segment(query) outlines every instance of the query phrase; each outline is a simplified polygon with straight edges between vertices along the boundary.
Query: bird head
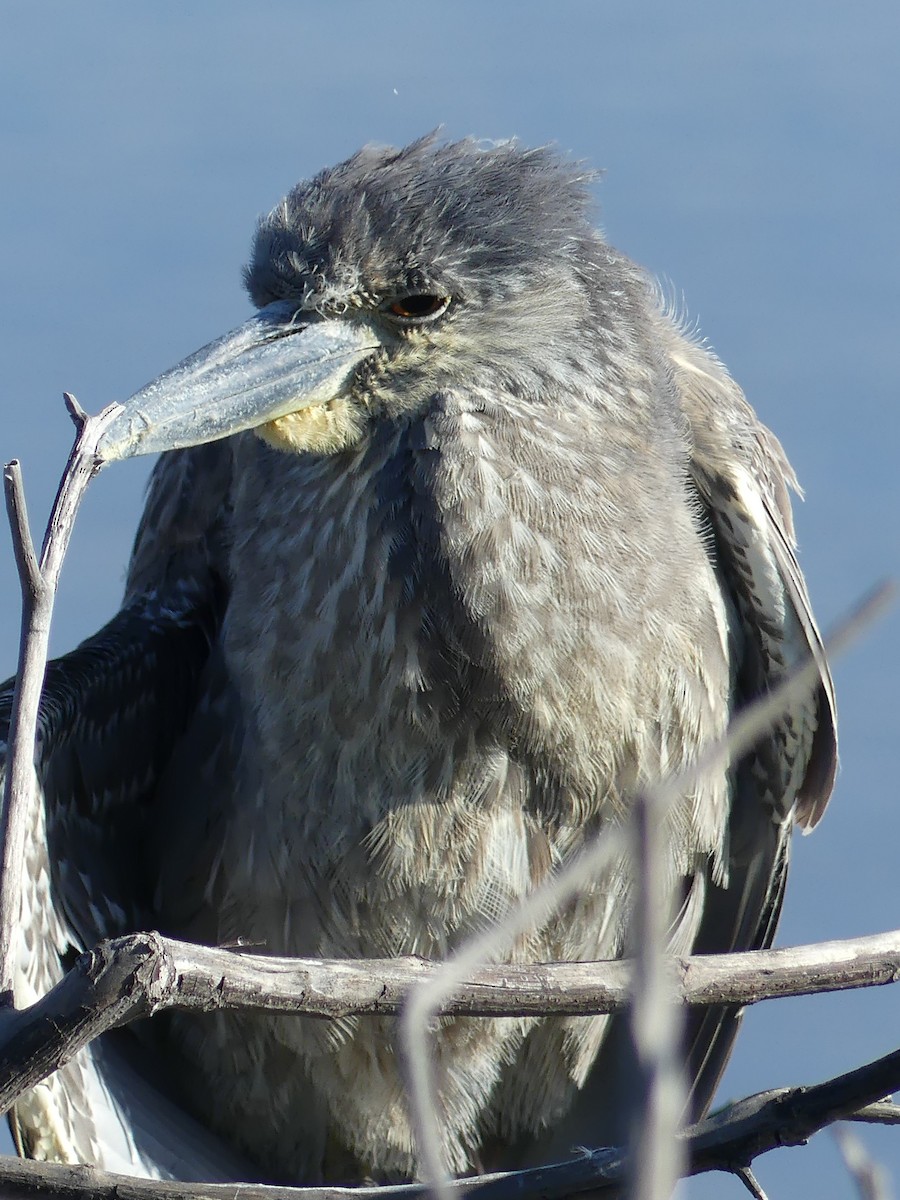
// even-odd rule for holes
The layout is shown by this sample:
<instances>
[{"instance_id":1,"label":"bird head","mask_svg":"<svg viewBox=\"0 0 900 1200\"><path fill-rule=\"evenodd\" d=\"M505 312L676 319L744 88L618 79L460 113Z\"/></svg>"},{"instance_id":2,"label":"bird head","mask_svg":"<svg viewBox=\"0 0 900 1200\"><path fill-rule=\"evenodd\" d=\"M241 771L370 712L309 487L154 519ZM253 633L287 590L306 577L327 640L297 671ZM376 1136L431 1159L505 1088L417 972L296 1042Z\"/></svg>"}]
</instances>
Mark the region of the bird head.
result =
<instances>
[{"instance_id":1,"label":"bird head","mask_svg":"<svg viewBox=\"0 0 900 1200\"><path fill-rule=\"evenodd\" d=\"M617 257L592 228L588 218L587 172L545 148L528 150L513 142L486 145L470 140L443 145L431 135L401 150L370 147L298 186L259 224L245 280L258 315L162 375L128 400L103 437L99 455L106 461L197 444L251 429L280 449L334 453L359 441L373 421L419 413L436 394L459 387L514 391L519 398L546 394L548 384L575 387L598 360L589 343L604 323L598 304L597 276Z\"/></svg>"}]
</instances>

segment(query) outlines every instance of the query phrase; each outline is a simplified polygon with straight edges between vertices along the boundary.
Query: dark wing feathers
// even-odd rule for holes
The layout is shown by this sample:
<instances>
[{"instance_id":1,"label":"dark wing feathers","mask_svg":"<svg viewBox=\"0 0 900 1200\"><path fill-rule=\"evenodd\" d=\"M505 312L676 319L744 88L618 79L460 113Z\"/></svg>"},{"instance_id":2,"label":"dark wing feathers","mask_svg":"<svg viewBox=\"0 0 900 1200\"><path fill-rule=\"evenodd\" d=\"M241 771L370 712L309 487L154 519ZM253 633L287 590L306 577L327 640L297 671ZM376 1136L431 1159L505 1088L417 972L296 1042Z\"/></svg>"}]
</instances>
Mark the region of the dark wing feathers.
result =
<instances>
[{"instance_id":1,"label":"dark wing feathers","mask_svg":"<svg viewBox=\"0 0 900 1200\"><path fill-rule=\"evenodd\" d=\"M812 614L807 590L785 525L779 521L765 495L763 501L772 538L772 551L777 563L787 599L800 629L808 652L818 664L820 677L817 694L817 722L805 775L796 797L795 822L805 831L812 830L821 818L833 789L837 770L836 707L833 684L819 632Z\"/></svg>"},{"instance_id":2,"label":"dark wing feathers","mask_svg":"<svg viewBox=\"0 0 900 1200\"><path fill-rule=\"evenodd\" d=\"M142 927L150 910L152 881L140 879L141 849L147 833L146 818L157 778L186 724L196 698L197 683L221 617L221 602L211 585L207 592L184 590L174 597L149 596L133 602L96 635L64 658L49 664L41 706L38 765L47 811L49 843L61 905L81 949L103 937Z\"/></svg>"},{"instance_id":3,"label":"dark wing feathers","mask_svg":"<svg viewBox=\"0 0 900 1200\"><path fill-rule=\"evenodd\" d=\"M156 783L195 707L205 665L219 629L225 606L221 545L230 481L230 452L222 443L164 456L155 469L135 545L124 607L103 629L72 652L48 666L41 705L37 762L47 809L47 831L60 905L79 949L105 936L141 927L151 910L154 885L142 852L153 822L148 806L155 800ZM7 717L10 696L0 702L0 717Z\"/></svg>"},{"instance_id":4,"label":"dark wing feathers","mask_svg":"<svg viewBox=\"0 0 900 1200\"><path fill-rule=\"evenodd\" d=\"M41 705L36 763L43 799L27 849L22 939L24 971L17 983L17 1003L27 1004L58 982L70 954L109 936L141 928L147 921L154 882L145 860L156 782L196 704L204 668L221 622L226 597L212 562L223 501L208 485L225 477L215 467L227 459L204 450L166 457L157 468L140 533L126 606L105 628L68 655L48 665ZM126 1031L104 1036L18 1103L10 1121L18 1144L35 1157L103 1163L108 1169L178 1179L253 1178L253 1171L171 1101L147 1051ZM6 740L12 700L11 681L0 692L0 738ZM195 486L205 466L209 466L205 492Z\"/></svg>"},{"instance_id":5,"label":"dark wing feathers","mask_svg":"<svg viewBox=\"0 0 900 1200\"><path fill-rule=\"evenodd\" d=\"M693 445L692 478L713 532L717 568L722 587L734 610L736 655L735 706L739 710L767 692L812 657L819 669L819 681L806 697L799 698L735 769L729 833L728 875L721 885L709 878L707 902L695 945L696 953L720 953L769 947L774 939L784 893L793 823L810 829L822 815L832 788L837 767L836 728L833 685L803 579L795 555L789 488L798 489L795 477L777 438L759 423L740 391L715 358L671 329L669 335L673 382L689 422ZM712 1099L738 1029L739 1009L698 1011L689 1017L687 1040L695 1115L702 1115Z\"/></svg>"}]
</instances>

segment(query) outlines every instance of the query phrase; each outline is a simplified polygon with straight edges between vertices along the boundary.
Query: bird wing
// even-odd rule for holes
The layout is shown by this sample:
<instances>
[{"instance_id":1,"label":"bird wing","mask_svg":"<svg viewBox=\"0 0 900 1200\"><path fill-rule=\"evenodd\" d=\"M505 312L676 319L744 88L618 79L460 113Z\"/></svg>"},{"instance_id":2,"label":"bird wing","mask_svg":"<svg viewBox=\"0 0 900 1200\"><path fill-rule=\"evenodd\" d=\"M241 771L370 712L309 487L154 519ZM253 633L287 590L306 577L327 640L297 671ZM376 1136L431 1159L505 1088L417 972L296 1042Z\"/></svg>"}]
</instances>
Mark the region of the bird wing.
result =
<instances>
[{"instance_id":1,"label":"bird wing","mask_svg":"<svg viewBox=\"0 0 900 1200\"><path fill-rule=\"evenodd\" d=\"M778 684L811 658L818 665L818 680L808 693L796 698L734 771L726 878L707 881L707 898L694 950L700 954L768 948L774 937L784 893L793 823L808 832L822 816L833 786L837 766L836 725L833 685L806 588L796 557L789 489L800 490L780 443L758 420L737 387L716 359L672 328L669 356L674 384L689 425L693 449L691 476L712 532L717 573L733 613L735 657L735 708L739 710ZM700 1116L712 1099L738 1029L740 1011L715 1009L691 1015L688 1028L689 1072L694 1084L694 1112Z\"/></svg>"},{"instance_id":2,"label":"bird wing","mask_svg":"<svg viewBox=\"0 0 900 1200\"><path fill-rule=\"evenodd\" d=\"M724 874L720 877L711 870L689 882L685 896L701 898L699 923L685 902L672 925L670 944L674 953L723 953L768 947L774 938L784 893L793 823L809 830L822 815L832 788L837 764L833 686L802 575L797 564L788 488L798 486L779 442L760 422L720 363L665 319L660 336L668 351L668 368L692 448L689 483L696 495L699 522L707 529L711 553L728 613L733 661L734 708L739 710L774 687L811 656L820 669L817 684L798 699L733 770ZM619 1144L627 1137L635 1058L626 1016L609 1019L597 1059L583 1088L557 1130L531 1147L531 1163L565 1153L572 1144ZM705 1008L689 1012L685 1037L692 1118L702 1117L712 1100L739 1029L740 1008Z\"/></svg>"},{"instance_id":3,"label":"bird wing","mask_svg":"<svg viewBox=\"0 0 900 1200\"><path fill-rule=\"evenodd\" d=\"M156 470L138 538L126 604L107 626L68 655L49 664L41 701L36 762L41 801L34 808L26 849L16 1002L20 1008L34 1002L60 979L76 954L103 939L147 926L154 883L144 852L157 781L198 700L205 666L222 617L223 589L214 570L215 526L223 511L223 493L196 498L198 470L213 469L212 481L224 482L224 451L203 449L165 457ZM109 1169L166 1178L250 1178L230 1171L235 1158L170 1099L149 1054L127 1030L101 1038L18 1102L9 1120L20 1152L35 1158L91 1162ZM12 703L12 680L0 690L0 739L6 740Z\"/></svg>"},{"instance_id":4,"label":"bird wing","mask_svg":"<svg viewBox=\"0 0 900 1200\"><path fill-rule=\"evenodd\" d=\"M806 694L795 699L752 756L761 804L777 822L790 819L807 832L820 820L833 787L837 765L835 701L832 680L806 588L796 557L789 489L800 489L778 439L758 421L739 389L710 353L679 336L670 355L674 380L689 425L693 448L691 475L711 525L721 586L734 606L739 631L735 693L736 709L751 703L812 659L818 667L818 681Z\"/></svg>"}]
</instances>

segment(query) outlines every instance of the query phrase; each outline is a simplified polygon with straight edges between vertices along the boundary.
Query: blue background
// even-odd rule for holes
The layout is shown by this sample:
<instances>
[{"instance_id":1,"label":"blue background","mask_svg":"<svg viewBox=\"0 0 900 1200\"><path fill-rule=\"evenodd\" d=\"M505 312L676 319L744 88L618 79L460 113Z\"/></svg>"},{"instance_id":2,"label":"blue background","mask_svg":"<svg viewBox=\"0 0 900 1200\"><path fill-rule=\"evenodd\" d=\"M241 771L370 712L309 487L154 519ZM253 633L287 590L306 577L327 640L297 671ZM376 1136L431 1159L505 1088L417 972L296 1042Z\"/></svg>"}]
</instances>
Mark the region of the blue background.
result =
<instances>
[{"instance_id":1,"label":"blue background","mask_svg":"<svg viewBox=\"0 0 900 1200\"><path fill-rule=\"evenodd\" d=\"M420 3L195 0L185 4L52 3L0 3L0 350L0 455L22 459L34 522L43 521L71 440L59 394L65 387L92 411L121 398L249 312L238 278L256 217L298 179L345 156L367 140L403 143L443 123L447 135L517 136L529 144L551 142L606 171L597 191L603 225L614 243L664 278L785 444L808 493L797 514L802 560L821 621L826 627L862 590L900 567L898 366L900 235L900 7L895 0L759 0L751 5L709 0L616 0ZM898 614L896 609L836 664L844 768L826 821L812 838L798 842L780 940L784 944L867 933L900 926L898 887ZM771 1003L751 1012L721 1095L822 1079L900 1045L897 992L881 991ZM53 640L58 653L90 633L115 610L148 465L138 461L107 471L91 488L67 564ZM758 1175L773 1196L847 1197L855 1193L827 1132L805 1149L779 1151L758 1162ZM18 630L18 587L9 553L0 556L0 664L12 671ZM900 1130L867 1130L865 1143L900 1181ZM718 1175L686 1185L690 1197L742 1196L739 1182Z\"/></svg>"}]
</instances>

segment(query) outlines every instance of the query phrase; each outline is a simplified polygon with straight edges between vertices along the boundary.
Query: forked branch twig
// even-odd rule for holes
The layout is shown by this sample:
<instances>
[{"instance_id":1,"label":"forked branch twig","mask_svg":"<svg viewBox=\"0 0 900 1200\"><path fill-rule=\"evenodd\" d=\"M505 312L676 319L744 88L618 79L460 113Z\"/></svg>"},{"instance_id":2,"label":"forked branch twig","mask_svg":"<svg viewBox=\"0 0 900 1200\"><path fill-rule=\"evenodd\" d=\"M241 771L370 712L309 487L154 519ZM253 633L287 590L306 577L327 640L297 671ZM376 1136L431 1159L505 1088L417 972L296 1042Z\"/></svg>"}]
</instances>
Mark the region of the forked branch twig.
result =
<instances>
[{"instance_id":1,"label":"forked branch twig","mask_svg":"<svg viewBox=\"0 0 900 1200\"><path fill-rule=\"evenodd\" d=\"M95 417L89 417L70 393L63 396L77 432L50 516L39 561L36 555L29 527L20 465L15 459L6 466L4 476L6 499L23 598L22 632L10 727L0 840L0 1004L12 1005L15 951L22 893L21 870L30 811L35 802L34 753L40 697L47 660L51 619L61 569L79 506L89 483L101 465L96 451L99 439L121 406L112 405Z\"/></svg>"}]
</instances>

